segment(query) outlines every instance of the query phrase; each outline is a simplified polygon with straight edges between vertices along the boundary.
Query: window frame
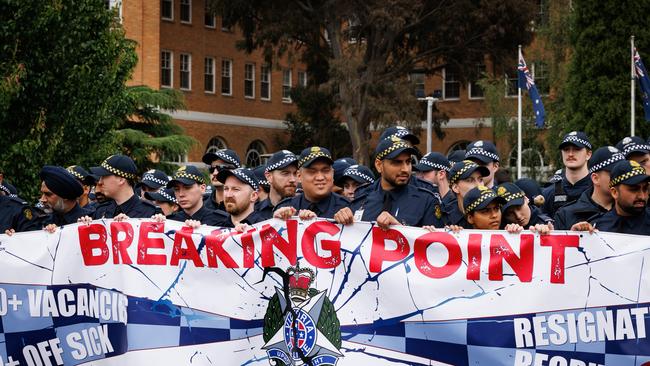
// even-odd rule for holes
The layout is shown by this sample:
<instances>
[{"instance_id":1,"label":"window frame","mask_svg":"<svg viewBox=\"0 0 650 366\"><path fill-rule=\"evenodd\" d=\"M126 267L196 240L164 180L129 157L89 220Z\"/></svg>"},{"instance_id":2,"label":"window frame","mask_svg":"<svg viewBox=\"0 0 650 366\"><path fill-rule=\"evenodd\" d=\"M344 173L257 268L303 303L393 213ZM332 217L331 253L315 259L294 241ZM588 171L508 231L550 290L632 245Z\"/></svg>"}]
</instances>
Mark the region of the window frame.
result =
<instances>
[{"instance_id":1,"label":"window frame","mask_svg":"<svg viewBox=\"0 0 650 366\"><path fill-rule=\"evenodd\" d=\"M215 72L216 70L215 59L214 57L206 56L204 59L204 92L210 94L215 94L216 92L216 77ZM211 86L211 90L206 89L206 85L207 77L210 75L212 78ZM212 74L208 74L208 61L211 61L211 66L210 70Z\"/></svg>"},{"instance_id":2,"label":"window frame","mask_svg":"<svg viewBox=\"0 0 650 366\"><path fill-rule=\"evenodd\" d=\"M160 70L161 68L160 84L161 88L173 88L174 74L174 55L173 51L167 50L161 50L161 61ZM163 55L164 53L169 54L169 81L170 81L169 85L163 84L163 76L162 74L163 70L167 70L168 69L163 69Z\"/></svg>"},{"instance_id":3,"label":"window frame","mask_svg":"<svg viewBox=\"0 0 650 366\"><path fill-rule=\"evenodd\" d=\"M189 53L179 53L179 89L181 90L188 91L192 90L192 55ZM183 73L187 73L187 78L188 86L186 87L183 86ZM187 70L184 70L184 63L183 59L185 55L187 58Z\"/></svg>"},{"instance_id":4,"label":"window frame","mask_svg":"<svg viewBox=\"0 0 650 366\"><path fill-rule=\"evenodd\" d=\"M221 72L221 94L225 96L232 96L233 94L232 84L233 74L232 72L233 68L233 63L232 59L224 59L226 58L222 59ZM227 77L228 79L228 92L224 92L224 85L225 87L224 78ZM226 62L228 65L228 76L224 75L224 70L225 70L224 66Z\"/></svg>"},{"instance_id":5,"label":"window frame","mask_svg":"<svg viewBox=\"0 0 650 366\"><path fill-rule=\"evenodd\" d=\"M298 70L297 73L298 79L297 86L299 86L305 88L306 88L308 83L307 72L302 70ZM302 79L301 77L302 75Z\"/></svg>"},{"instance_id":6,"label":"window frame","mask_svg":"<svg viewBox=\"0 0 650 366\"><path fill-rule=\"evenodd\" d=\"M292 99L291 98L290 93L292 86L292 69L290 68L285 68L283 69L282 70L282 102L285 103L292 103ZM288 72L288 84L285 84L285 73ZM287 90L287 95L285 98L285 90Z\"/></svg>"},{"instance_id":7,"label":"window frame","mask_svg":"<svg viewBox=\"0 0 650 366\"><path fill-rule=\"evenodd\" d=\"M192 0L179 0L180 7L179 12L179 19L180 23L185 24L192 24L192 8L193 8L192 4ZM184 1L187 1L187 5L189 6L188 12L189 18L189 20L183 20L183 11Z\"/></svg>"},{"instance_id":8,"label":"window frame","mask_svg":"<svg viewBox=\"0 0 650 366\"><path fill-rule=\"evenodd\" d=\"M260 72L260 99L266 101L270 101L272 96L272 71L270 65L261 65ZM267 82L268 88L268 96L264 98L263 88L263 84ZM264 70L266 70L266 73L268 77L268 80L264 80Z\"/></svg>"},{"instance_id":9,"label":"window frame","mask_svg":"<svg viewBox=\"0 0 650 366\"><path fill-rule=\"evenodd\" d=\"M247 99L255 99L255 64L253 63L245 63L244 66L244 97ZM251 95L246 95L247 89L247 83L250 83L250 89L252 93ZM250 66L251 76L249 79L247 73L248 72L247 68L249 68Z\"/></svg>"},{"instance_id":10,"label":"window frame","mask_svg":"<svg viewBox=\"0 0 650 366\"><path fill-rule=\"evenodd\" d=\"M442 77L443 81L442 86L442 100L447 101L456 101L460 100L461 90L461 85L462 87L460 80L457 80L447 81L447 74L448 68L446 67L442 69ZM447 97L447 83L456 83L458 86L458 95L454 97Z\"/></svg>"},{"instance_id":11,"label":"window frame","mask_svg":"<svg viewBox=\"0 0 650 366\"><path fill-rule=\"evenodd\" d=\"M476 84L479 78L480 78L480 74L485 73L487 69L485 64L480 64L475 67L478 69L478 76L477 74L476 80L470 81L467 82L468 98L470 100L484 100L485 98L485 94L484 89L483 91L477 83L477 87L481 90L482 95L480 96L472 96L473 84Z\"/></svg>"},{"instance_id":12,"label":"window frame","mask_svg":"<svg viewBox=\"0 0 650 366\"><path fill-rule=\"evenodd\" d=\"M216 25L217 21L216 19L216 15L212 14L210 14L208 7L208 1L206 0L204 3L204 27L212 29L216 29ZM208 15L209 16L211 16L212 20L212 25L207 24Z\"/></svg>"},{"instance_id":13,"label":"window frame","mask_svg":"<svg viewBox=\"0 0 650 366\"><path fill-rule=\"evenodd\" d=\"M167 21L174 21L174 0L161 0L161 19ZM165 17L163 14L163 8L162 3L166 3L165 2L171 3L171 16L169 17Z\"/></svg>"}]
</instances>

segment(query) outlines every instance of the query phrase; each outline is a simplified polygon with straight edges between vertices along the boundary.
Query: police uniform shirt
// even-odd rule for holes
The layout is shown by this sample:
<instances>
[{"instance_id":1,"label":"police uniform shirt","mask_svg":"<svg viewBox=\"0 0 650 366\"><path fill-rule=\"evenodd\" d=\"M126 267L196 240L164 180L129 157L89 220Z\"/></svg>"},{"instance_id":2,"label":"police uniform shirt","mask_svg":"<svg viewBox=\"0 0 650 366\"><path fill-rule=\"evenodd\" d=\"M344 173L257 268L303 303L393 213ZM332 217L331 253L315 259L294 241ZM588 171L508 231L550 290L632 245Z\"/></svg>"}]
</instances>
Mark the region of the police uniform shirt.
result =
<instances>
[{"instance_id":1,"label":"police uniform shirt","mask_svg":"<svg viewBox=\"0 0 650 366\"><path fill-rule=\"evenodd\" d=\"M203 206L199 210L192 215L188 215L184 210L177 211L168 216L167 219L177 221L184 222L187 220L195 220L200 222L205 225L219 227L234 227L229 216L226 212L219 210L213 210Z\"/></svg>"},{"instance_id":2,"label":"police uniform shirt","mask_svg":"<svg viewBox=\"0 0 650 366\"><path fill-rule=\"evenodd\" d=\"M531 215L529 220L527 224L521 225L526 229L531 226L539 224L545 225L550 223L553 224L553 220L549 216L545 214L538 208L533 205L529 205L531 211ZM509 223L505 221L505 218L502 218L502 224L501 229L505 228L505 226Z\"/></svg>"},{"instance_id":3,"label":"police uniform shirt","mask_svg":"<svg viewBox=\"0 0 650 366\"><path fill-rule=\"evenodd\" d=\"M255 207L254 209L257 217L263 221L267 219L269 219L273 217L273 212L275 208L272 204L269 198L266 199L255 203Z\"/></svg>"},{"instance_id":4,"label":"police uniform shirt","mask_svg":"<svg viewBox=\"0 0 650 366\"><path fill-rule=\"evenodd\" d=\"M555 229L560 230L569 230L576 223L585 221L591 223L609 211L595 202L591 197L593 193L593 187L583 193L578 200L570 204L564 206L559 209L555 215Z\"/></svg>"},{"instance_id":5,"label":"police uniform shirt","mask_svg":"<svg viewBox=\"0 0 650 366\"><path fill-rule=\"evenodd\" d=\"M450 191L449 193L453 195L453 201L449 202L449 206L445 206L446 212L446 224L451 225L456 225L468 229L472 229L473 227L466 219L465 215L458 206L457 196Z\"/></svg>"},{"instance_id":6,"label":"police uniform shirt","mask_svg":"<svg viewBox=\"0 0 650 366\"><path fill-rule=\"evenodd\" d=\"M597 229L601 231L630 234L645 235L650 235L650 208L646 208L642 214L638 216L619 216L614 208L606 213L602 216L594 221Z\"/></svg>"},{"instance_id":7,"label":"police uniform shirt","mask_svg":"<svg viewBox=\"0 0 650 366\"><path fill-rule=\"evenodd\" d=\"M590 174L588 174L574 184L569 183L564 174L562 181L555 184L552 184L542 190L542 194L545 199L543 212L552 217L559 208L578 199L582 193L592 187L592 183ZM566 196L566 200L558 193L556 193L556 185L560 185Z\"/></svg>"},{"instance_id":8,"label":"police uniform shirt","mask_svg":"<svg viewBox=\"0 0 650 366\"><path fill-rule=\"evenodd\" d=\"M336 213L341 209L349 206L350 202L344 197L338 194L332 192L329 196L317 202L313 203L306 199L303 194L296 195L296 196L287 198L279 202L275 209L276 210L282 207L293 207L298 211L304 209L312 210L319 218L333 218Z\"/></svg>"},{"instance_id":9,"label":"police uniform shirt","mask_svg":"<svg viewBox=\"0 0 650 366\"><path fill-rule=\"evenodd\" d=\"M431 191L409 184L387 191L383 190L381 186L381 181L377 180L371 187L366 194L356 199L351 203L350 207L357 218L363 221L375 221L383 211L387 211L401 223L408 226L418 226L433 225L436 227L444 227L443 213L441 205L439 201Z\"/></svg>"},{"instance_id":10,"label":"police uniform shirt","mask_svg":"<svg viewBox=\"0 0 650 366\"><path fill-rule=\"evenodd\" d=\"M34 209L30 207L23 201L14 197L0 196L0 234L4 234L5 231L9 229L13 229L17 232L36 230L40 230L42 227L42 222L37 219L37 215Z\"/></svg>"},{"instance_id":11,"label":"police uniform shirt","mask_svg":"<svg viewBox=\"0 0 650 366\"><path fill-rule=\"evenodd\" d=\"M256 211L253 211L244 219L240 221L241 222L239 223L252 225L266 220L270 218L266 217ZM232 215L228 213L228 219L230 222L231 227L235 227L235 224L232 220Z\"/></svg>"},{"instance_id":12,"label":"police uniform shirt","mask_svg":"<svg viewBox=\"0 0 650 366\"><path fill-rule=\"evenodd\" d=\"M215 200L216 196L216 188L213 188L213 193L203 200L203 206L210 210L216 210L225 211L225 205L223 201L218 204L217 204Z\"/></svg>"},{"instance_id":13,"label":"police uniform shirt","mask_svg":"<svg viewBox=\"0 0 650 366\"><path fill-rule=\"evenodd\" d=\"M65 213L61 213L55 212L49 214L45 217L43 225L54 224L60 227L65 225L77 223L78 219L85 216L89 216L92 214L90 211L83 208L77 203L71 210Z\"/></svg>"},{"instance_id":14,"label":"police uniform shirt","mask_svg":"<svg viewBox=\"0 0 650 366\"><path fill-rule=\"evenodd\" d=\"M140 199L135 194L126 201L120 205L119 205L113 200L108 201L97 206L97 208L93 214L93 219L112 218L122 213L126 215L130 218L149 218L154 215L162 212L160 208L149 202Z\"/></svg>"}]
</instances>

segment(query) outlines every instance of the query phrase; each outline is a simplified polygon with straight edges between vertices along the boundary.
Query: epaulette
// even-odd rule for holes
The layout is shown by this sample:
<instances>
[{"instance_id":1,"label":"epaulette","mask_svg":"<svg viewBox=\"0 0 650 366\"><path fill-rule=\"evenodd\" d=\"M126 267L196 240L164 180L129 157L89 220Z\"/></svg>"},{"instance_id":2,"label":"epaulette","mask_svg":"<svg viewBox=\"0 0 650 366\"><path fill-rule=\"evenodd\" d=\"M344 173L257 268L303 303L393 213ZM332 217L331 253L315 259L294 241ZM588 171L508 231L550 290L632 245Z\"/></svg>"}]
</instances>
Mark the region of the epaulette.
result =
<instances>
[{"instance_id":1,"label":"epaulette","mask_svg":"<svg viewBox=\"0 0 650 366\"><path fill-rule=\"evenodd\" d=\"M18 203L22 205L28 205L28 202L27 202L22 199L18 197L11 197L7 196L8 200L14 202Z\"/></svg>"},{"instance_id":2,"label":"epaulette","mask_svg":"<svg viewBox=\"0 0 650 366\"><path fill-rule=\"evenodd\" d=\"M275 206L274 211L278 209L279 208L284 207L288 207L282 205L285 204L291 201L295 196L293 197L287 197L283 199ZM290 206L292 205L287 205Z\"/></svg>"}]
</instances>

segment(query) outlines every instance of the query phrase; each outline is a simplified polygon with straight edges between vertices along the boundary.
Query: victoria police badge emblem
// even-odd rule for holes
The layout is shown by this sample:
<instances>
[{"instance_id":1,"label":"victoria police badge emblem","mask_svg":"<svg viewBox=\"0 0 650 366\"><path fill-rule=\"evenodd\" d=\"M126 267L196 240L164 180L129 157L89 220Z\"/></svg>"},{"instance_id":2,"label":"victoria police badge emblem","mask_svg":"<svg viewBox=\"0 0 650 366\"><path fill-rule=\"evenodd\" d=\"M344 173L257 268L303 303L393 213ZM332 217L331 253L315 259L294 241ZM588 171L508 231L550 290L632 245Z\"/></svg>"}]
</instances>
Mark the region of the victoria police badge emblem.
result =
<instances>
[{"instance_id":1,"label":"victoria police badge emblem","mask_svg":"<svg viewBox=\"0 0 650 366\"><path fill-rule=\"evenodd\" d=\"M311 286L315 278L315 274L312 269L297 267L289 267L286 272L289 277L289 295L285 294L283 290L276 287L276 294L271 298L264 318L263 337L265 343L262 348L266 350L271 365L285 366L310 364L327 366L336 365L338 358L343 356L339 350L341 346L341 337L340 324L333 305L325 295L326 291L319 291Z\"/></svg>"}]
</instances>

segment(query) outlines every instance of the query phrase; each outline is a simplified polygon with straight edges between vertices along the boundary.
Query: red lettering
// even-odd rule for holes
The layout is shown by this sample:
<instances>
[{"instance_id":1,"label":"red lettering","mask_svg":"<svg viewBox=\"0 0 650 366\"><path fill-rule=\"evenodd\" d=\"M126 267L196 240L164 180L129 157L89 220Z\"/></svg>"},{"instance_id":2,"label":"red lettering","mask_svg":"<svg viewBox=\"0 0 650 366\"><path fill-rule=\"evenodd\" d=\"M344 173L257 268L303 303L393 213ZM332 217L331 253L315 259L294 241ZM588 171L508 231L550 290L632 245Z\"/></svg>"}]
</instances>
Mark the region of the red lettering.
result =
<instances>
[{"instance_id":1,"label":"red lettering","mask_svg":"<svg viewBox=\"0 0 650 366\"><path fill-rule=\"evenodd\" d=\"M235 261L223 248L223 243L229 238L240 233L232 232L228 233L224 232L213 233L205 237L207 259L208 263L208 267L217 268L218 266L217 257L219 258L226 268L239 268L238 264Z\"/></svg>"},{"instance_id":2,"label":"red lettering","mask_svg":"<svg viewBox=\"0 0 650 366\"><path fill-rule=\"evenodd\" d=\"M110 225L111 237L112 242L113 262L115 264L119 264L121 256L123 264L133 264L127 251L132 243L134 234L133 228L131 224L127 222L117 222L113 221ZM122 241L118 239L120 233L125 233L125 237Z\"/></svg>"},{"instance_id":3,"label":"red lettering","mask_svg":"<svg viewBox=\"0 0 650 366\"><path fill-rule=\"evenodd\" d=\"M501 234L493 234L490 239L490 246L489 279L495 281L503 281L503 259L507 262L522 282L530 282L532 279L534 252L533 241L535 237L531 234L520 234L520 257L517 257L512 248Z\"/></svg>"},{"instance_id":4,"label":"red lettering","mask_svg":"<svg viewBox=\"0 0 650 366\"><path fill-rule=\"evenodd\" d=\"M286 220L287 234L289 239L288 243L271 225L264 225L260 231L260 235L262 242L262 247L261 254L263 267L275 267L274 248L275 247L279 249L289 261L291 265L295 265L297 261L297 220Z\"/></svg>"},{"instance_id":5,"label":"red lettering","mask_svg":"<svg viewBox=\"0 0 650 366\"><path fill-rule=\"evenodd\" d=\"M480 270L482 259L481 244L482 238L482 234L470 234L468 240L468 253L467 274L466 278L469 280L480 280Z\"/></svg>"},{"instance_id":6,"label":"red lettering","mask_svg":"<svg viewBox=\"0 0 650 366\"><path fill-rule=\"evenodd\" d=\"M84 263L87 266L104 265L108 260L109 256L109 250L107 244L106 245L107 235L106 228L101 224L92 224L88 225L78 225L78 232L80 248ZM91 235L97 235L97 239L90 239ZM99 250L98 254L93 254L94 250Z\"/></svg>"},{"instance_id":7,"label":"red lettering","mask_svg":"<svg viewBox=\"0 0 650 366\"><path fill-rule=\"evenodd\" d=\"M254 230L250 230L242 235L241 238L243 254L243 263L245 268L251 268L254 266L255 254L254 243L252 235L257 229L252 229Z\"/></svg>"},{"instance_id":8,"label":"red lettering","mask_svg":"<svg viewBox=\"0 0 650 366\"><path fill-rule=\"evenodd\" d=\"M164 223L150 222L140 222L137 262L138 264L149 265L165 265L166 261L166 254L150 254L148 249L165 249L164 240L161 238L149 238L149 233L164 233Z\"/></svg>"},{"instance_id":9,"label":"red lettering","mask_svg":"<svg viewBox=\"0 0 650 366\"><path fill-rule=\"evenodd\" d=\"M373 227L372 232L372 237L373 241L371 251L371 255L369 265L370 272L381 272L383 261L400 261L407 257L410 251L410 246L407 240L402 233L397 230L392 229L384 230L378 227ZM386 240L393 240L397 245L396 249L392 250L386 250L385 244Z\"/></svg>"},{"instance_id":10,"label":"red lettering","mask_svg":"<svg viewBox=\"0 0 650 366\"><path fill-rule=\"evenodd\" d=\"M570 247L579 247L579 235L544 235L540 237L541 242L540 246L549 246L552 248L551 255L550 282L553 283L564 284L565 264L565 248Z\"/></svg>"},{"instance_id":11,"label":"red lettering","mask_svg":"<svg viewBox=\"0 0 650 366\"><path fill-rule=\"evenodd\" d=\"M337 234L340 230L338 226L331 222L325 221L316 221L307 227L304 232L302 239L302 252L305 258L308 262L316 267L325 269L334 268L340 264L341 260L341 245L340 241L323 239L320 240L322 249L328 251L332 254L327 257L319 256L315 248L315 239L317 235L322 232L332 235Z\"/></svg>"},{"instance_id":12,"label":"red lettering","mask_svg":"<svg viewBox=\"0 0 650 366\"><path fill-rule=\"evenodd\" d=\"M197 249L192 238L193 228L185 226L180 229L182 230L177 230L175 234L171 258L170 259L170 265L175 266L179 265L179 260L192 260L196 267L204 267ZM187 245L184 249L183 242Z\"/></svg>"},{"instance_id":13,"label":"red lettering","mask_svg":"<svg viewBox=\"0 0 650 366\"><path fill-rule=\"evenodd\" d=\"M456 240L451 234L443 232L431 232L417 238L414 245L414 257L415 263L420 272L428 277L438 279L447 277L457 271L461 264L462 260L462 254L460 246ZM429 246L438 242L444 246L448 253L448 261L441 267L433 266L428 260L427 255L427 250Z\"/></svg>"}]
</instances>

